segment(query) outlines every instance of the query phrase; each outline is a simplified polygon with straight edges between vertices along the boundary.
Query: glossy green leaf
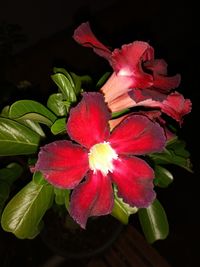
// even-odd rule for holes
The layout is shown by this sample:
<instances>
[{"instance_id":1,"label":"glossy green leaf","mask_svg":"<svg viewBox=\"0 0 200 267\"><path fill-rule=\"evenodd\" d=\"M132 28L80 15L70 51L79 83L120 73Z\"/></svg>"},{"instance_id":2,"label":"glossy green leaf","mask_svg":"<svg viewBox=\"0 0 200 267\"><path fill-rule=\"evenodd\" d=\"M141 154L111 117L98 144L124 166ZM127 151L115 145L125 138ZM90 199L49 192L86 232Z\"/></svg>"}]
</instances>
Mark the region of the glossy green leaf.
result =
<instances>
[{"instance_id":1,"label":"glossy green leaf","mask_svg":"<svg viewBox=\"0 0 200 267\"><path fill-rule=\"evenodd\" d=\"M158 165L156 165L154 169L155 173L155 177L154 182L155 185L163 188L168 187L173 181L173 175L165 168Z\"/></svg>"},{"instance_id":2,"label":"glossy green leaf","mask_svg":"<svg viewBox=\"0 0 200 267\"><path fill-rule=\"evenodd\" d=\"M58 68L54 67L53 69L54 73L61 73L65 75L69 81L72 87L75 88L75 85L73 80L69 72L68 72L63 68Z\"/></svg>"},{"instance_id":3,"label":"glossy green leaf","mask_svg":"<svg viewBox=\"0 0 200 267\"><path fill-rule=\"evenodd\" d=\"M45 136L45 134L43 130L40 125L40 123L43 124L48 125L46 126L51 127L52 123L52 121L48 119L48 118L36 113L28 113L16 119L15 120L31 129L42 137L44 138Z\"/></svg>"},{"instance_id":4,"label":"glossy green leaf","mask_svg":"<svg viewBox=\"0 0 200 267\"><path fill-rule=\"evenodd\" d=\"M18 155L27 154L31 154L36 152L39 144L40 138L40 136L36 133L30 129L23 125L15 121L5 118L0 118L0 156Z\"/></svg>"},{"instance_id":5,"label":"glossy green leaf","mask_svg":"<svg viewBox=\"0 0 200 267\"><path fill-rule=\"evenodd\" d=\"M87 75L81 75L83 76L79 76L80 80L81 80L81 84L85 86L91 85L92 84L92 80L91 76ZM78 94L80 92L79 90Z\"/></svg>"},{"instance_id":6,"label":"glossy green leaf","mask_svg":"<svg viewBox=\"0 0 200 267\"><path fill-rule=\"evenodd\" d=\"M163 152L159 153L154 153L149 155L155 162L157 164L173 164L183 168L191 172L192 172L192 166L189 156L190 158L190 153L186 150L185 146L186 146L185 142L176 138L169 142L166 148Z\"/></svg>"},{"instance_id":7,"label":"glossy green leaf","mask_svg":"<svg viewBox=\"0 0 200 267\"><path fill-rule=\"evenodd\" d=\"M66 101L64 101L63 95L60 93L56 93L58 94L52 94L48 99L47 103L47 107L53 111L57 116L66 116L69 104L66 108Z\"/></svg>"},{"instance_id":8,"label":"glossy green leaf","mask_svg":"<svg viewBox=\"0 0 200 267\"><path fill-rule=\"evenodd\" d=\"M147 208L139 209L138 213L141 226L143 230L145 236L148 242L151 243L155 242L156 240L165 239L168 235L169 231L169 227L167 217L165 212L162 206L158 200L157 199Z\"/></svg>"},{"instance_id":9,"label":"glossy green leaf","mask_svg":"<svg viewBox=\"0 0 200 267\"><path fill-rule=\"evenodd\" d=\"M40 185L36 184L32 181L28 184L12 198L5 208L3 212L1 222L2 228L6 231L11 232L17 237L22 239L27 238L34 238L40 231L40 223L45 213L50 206L52 202L53 194L53 187L50 185Z\"/></svg>"},{"instance_id":10,"label":"glossy green leaf","mask_svg":"<svg viewBox=\"0 0 200 267\"><path fill-rule=\"evenodd\" d=\"M44 116L37 113L28 113L24 115L19 118L17 118L14 120L21 122L25 121L30 120L35 122L44 124L50 127L53 123L51 120Z\"/></svg>"},{"instance_id":11,"label":"glossy green leaf","mask_svg":"<svg viewBox=\"0 0 200 267\"><path fill-rule=\"evenodd\" d=\"M3 181L4 181L10 185L19 177L20 177L23 171L23 170L22 166L17 163L14 162L9 164L5 167L7 168L0 169L0 180Z\"/></svg>"},{"instance_id":12,"label":"glossy green leaf","mask_svg":"<svg viewBox=\"0 0 200 267\"><path fill-rule=\"evenodd\" d=\"M102 87L109 77L110 76L110 72L106 72L99 80L96 85L96 88L99 89Z\"/></svg>"},{"instance_id":13,"label":"glossy green leaf","mask_svg":"<svg viewBox=\"0 0 200 267\"><path fill-rule=\"evenodd\" d=\"M10 106L5 106L2 110L0 115L2 116L0 117L8 117L9 116L9 112Z\"/></svg>"},{"instance_id":14,"label":"glossy green leaf","mask_svg":"<svg viewBox=\"0 0 200 267\"><path fill-rule=\"evenodd\" d=\"M51 132L55 135L62 133L65 133L66 131L66 118L63 118L56 120L54 123L51 128Z\"/></svg>"},{"instance_id":15,"label":"glossy green leaf","mask_svg":"<svg viewBox=\"0 0 200 267\"><path fill-rule=\"evenodd\" d=\"M10 193L11 187L14 181L19 177L20 177L23 171L22 167L19 164L15 163L11 163L5 168L0 169L0 215L6 202L8 198Z\"/></svg>"},{"instance_id":16,"label":"glossy green leaf","mask_svg":"<svg viewBox=\"0 0 200 267\"><path fill-rule=\"evenodd\" d=\"M69 198L70 190L66 189L64 189L54 188L55 198L55 200L56 204L61 205L65 205L68 209L69 205Z\"/></svg>"},{"instance_id":17,"label":"glossy green leaf","mask_svg":"<svg viewBox=\"0 0 200 267\"><path fill-rule=\"evenodd\" d=\"M80 93L81 91L81 86L82 84L80 76L79 76L72 72L70 72L71 75L73 79L74 83L74 91L77 97Z\"/></svg>"},{"instance_id":18,"label":"glossy green leaf","mask_svg":"<svg viewBox=\"0 0 200 267\"><path fill-rule=\"evenodd\" d=\"M117 189L118 188L114 187L114 206L111 215L120 221L124 224L128 224L129 218L130 215L135 213L139 210L135 207L132 207L123 201L123 199L118 197L117 193Z\"/></svg>"},{"instance_id":19,"label":"glossy green leaf","mask_svg":"<svg viewBox=\"0 0 200 267\"><path fill-rule=\"evenodd\" d=\"M10 192L10 188L9 184L4 181L1 181L0 179L0 217L3 210L5 204L9 196Z\"/></svg>"},{"instance_id":20,"label":"glossy green leaf","mask_svg":"<svg viewBox=\"0 0 200 267\"><path fill-rule=\"evenodd\" d=\"M18 177L22 175L23 171L23 167L19 164L15 162L11 162L13 163L9 163L6 167L8 169L11 171L12 171L12 182L16 180Z\"/></svg>"},{"instance_id":21,"label":"glossy green leaf","mask_svg":"<svg viewBox=\"0 0 200 267\"><path fill-rule=\"evenodd\" d=\"M44 123L49 125L50 123L49 121L51 121L51 124L56 120L56 116L48 109L45 106L38 102L31 100L19 100L11 105L9 112L9 117L13 119L15 119L19 118L25 115L27 115L26 116L24 119L31 119L36 121L40 120ZM28 115L25 114L30 114ZM46 117L46 121L45 119Z\"/></svg>"},{"instance_id":22,"label":"glossy green leaf","mask_svg":"<svg viewBox=\"0 0 200 267\"><path fill-rule=\"evenodd\" d=\"M10 187L9 182L8 184L5 180L1 180L0 178L0 214L2 209L2 208L9 195L10 191ZM3 170L1 168L0 172L0 176L1 175L3 171L4 171L4 177L11 175L9 174L11 173L7 170Z\"/></svg>"},{"instance_id":23,"label":"glossy green leaf","mask_svg":"<svg viewBox=\"0 0 200 267\"><path fill-rule=\"evenodd\" d=\"M65 193L65 203L64 203L67 210L69 211L70 200L71 190L66 190Z\"/></svg>"},{"instance_id":24,"label":"glossy green leaf","mask_svg":"<svg viewBox=\"0 0 200 267\"><path fill-rule=\"evenodd\" d=\"M35 172L33 175L33 180L35 184L42 185L47 185L48 184L47 179L46 181L43 175L41 172Z\"/></svg>"},{"instance_id":25,"label":"glossy green leaf","mask_svg":"<svg viewBox=\"0 0 200 267\"><path fill-rule=\"evenodd\" d=\"M112 115L112 119L114 119L126 114L131 110L129 109L124 109L124 110L117 112L113 112Z\"/></svg>"},{"instance_id":26,"label":"glossy green leaf","mask_svg":"<svg viewBox=\"0 0 200 267\"><path fill-rule=\"evenodd\" d=\"M21 119L17 119L16 121L17 121L31 129L43 138L45 137L45 134L39 123L28 119L25 120Z\"/></svg>"},{"instance_id":27,"label":"glossy green leaf","mask_svg":"<svg viewBox=\"0 0 200 267\"><path fill-rule=\"evenodd\" d=\"M52 80L54 81L62 93L65 101L66 100L70 102L76 102L76 95L74 91L74 89L68 78L63 74L61 73L57 73L53 75L51 75Z\"/></svg>"},{"instance_id":28,"label":"glossy green leaf","mask_svg":"<svg viewBox=\"0 0 200 267\"><path fill-rule=\"evenodd\" d=\"M53 79L57 76L52 77L52 78L56 84L57 84L64 96L64 99L68 100L70 102L75 102L76 100L76 98L75 97L79 95L81 93L82 89L82 85L87 86L89 86L92 82L92 81L91 77L87 75L81 76L74 74L76 73L71 72L67 72L65 69L61 68L54 68L54 72L55 74L59 74L61 75L56 77L62 78L61 77L63 78L63 82L62 80L59 82ZM75 98L73 99L69 96L69 92L68 91L66 95L65 89L61 89L65 87L66 86L71 87L70 91L71 91L72 94L74 91L74 96L73 94L71 95ZM62 77L65 76L66 78L66 80ZM65 80L66 82L68 84L65 84ZM68 82L69 80L69 84Z\"/></svg>"},{"instance_id":29,"label":"glossy green leaf","mask_svg":"<svg viewBox=\"0 0 200 267\"><path fill-rule=\"evenodd\" d=\"M71 74L74 81L75 86L74 90L76 95L78 96L83 90L82 88L86 88L91 89L92 85L93 87L93 82L91 77L88 75L79 76L72 72L69 73Z\"/></svg>"},{"instance_id":30,"label":"glossy green leaf","mask_svg":"<svg viewBox=\"0 0 200 267\"><path fill-rule=\"evenodd\" d=\"M177 139L174 139L173 142L170 142L167 147L169 151L170 150L174 151L175 154L183 157L188 158L190 155L189 151L186 150L186 145L185 141Z\"/></svg>"}]
</instances>

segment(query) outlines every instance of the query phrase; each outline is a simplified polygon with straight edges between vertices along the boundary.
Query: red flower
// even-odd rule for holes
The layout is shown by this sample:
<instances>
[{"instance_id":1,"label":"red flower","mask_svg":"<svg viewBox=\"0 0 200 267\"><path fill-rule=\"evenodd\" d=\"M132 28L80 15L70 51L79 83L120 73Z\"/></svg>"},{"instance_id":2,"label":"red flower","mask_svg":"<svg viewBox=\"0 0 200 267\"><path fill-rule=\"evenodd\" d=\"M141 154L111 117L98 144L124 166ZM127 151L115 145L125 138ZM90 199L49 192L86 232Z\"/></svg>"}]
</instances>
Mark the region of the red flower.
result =
<instances>
[{"instance_id":1,"label":"red flower","mask_svg":"<svg viewBox=\"0 0 200 267\"><path fill-rule=\"evenodd\" d=\"M69 118L67 124L67 130L68 134L77 144L75 144L70 141L58 141L48 144L41 148L35 168L36 171L41 171L48 182L58 187L63 188L74 189L71 196L69 213L84 229L89 216L97 216L111 213L113 206L113 194L112 183L116 184L118 188L118 194L126 202L132 206L141 207L146 207L155 199L155 193L153 190L153 183L154 173L150 166L143 160L134 156L160 151L164 148L165 142L164 134L162 129L158 124L153 122L146 117L141 115L136 115L130 116L117 125L111 133L108 122L111 115L105 103L102 95L98 93L84 93L81 101L75 108L71 109Z\"/></svg>"},{"instance_id":2,"label":"red flower","mask_svg":"<svg viewBox=\"0 0 200 267\"><path fill-rule=\"evenodd\" d=\"M187 99L185 100L181 94L176 93L176 101L181 101L181 108L174 110L174 97L168 96L171 90L179 86L180 82L180 75L178 74L172 77L167 77L167 63L162 59L154 59L154 50L148 43L140 41L136 41L130 44L123 45L121 49L116 49L112 52L100 42L96 38L92 32L88 22L80 25L75 31L73 36L76 41L84 46L91 47L99 55L107 59L113 68L114 72L101 89L104 95L106 101L111 111L114 112L120 111L126 108L137 106L146 106L155 108L159 108L163 112L180 122L183 116L191 111L191 102Z\"/></svg>"},{"instance_id":3,"label":"red flower","mask_svg":"<svg viewBox=\"0 0 200 267\"><path fill-rule=\"evenodd\" d=\"M154 110L150 111L140 111L129 113L127 114L114 119L109 120L109 124L111 132L119 123L120 123L126 118L133 115L141 115L145 116L151 120L158 123L163 129L166 137L166 141L169 141L175 138L176 136L175 134L168 129L166 121L161 117L161 112L157 110Z\"/></svg>"}]
</instances>

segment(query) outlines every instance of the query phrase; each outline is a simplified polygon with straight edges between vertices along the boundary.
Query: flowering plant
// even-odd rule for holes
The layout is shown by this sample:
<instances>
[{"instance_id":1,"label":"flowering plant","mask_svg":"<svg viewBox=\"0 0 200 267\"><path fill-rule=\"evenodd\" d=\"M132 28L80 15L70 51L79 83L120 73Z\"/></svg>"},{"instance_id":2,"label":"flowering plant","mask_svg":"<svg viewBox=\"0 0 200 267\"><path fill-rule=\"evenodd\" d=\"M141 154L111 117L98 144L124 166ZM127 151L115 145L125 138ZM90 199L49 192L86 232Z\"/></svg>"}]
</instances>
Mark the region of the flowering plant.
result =
<instances>
[{"instance_id":1,"label":"flowering plant","mask_svg":"<svg viewBox=\"0 0 200 267\"><path fill-rule=\"evenodd\" d=\"M191 111L191 101L185 98L178 92L173 90L180 85L180 74L171 77L167 76L167 63L162 59L154 59L154 49L146 42L136 41L113 51L102 44L93 34L88 22L80 25L75 31L73 37L81 45L92 48L96 54L107 59L113 70L113 74L107 73L92 88L91 77L87 76L79 76L62 68L54 68L54 73L51 77L58 87L58 92L50 95L47 102L47 106L33 100L20 100L2 109L0 120L0 154L7 164L0 171L0 190L1 224L4 230L13 233L19 238L33 238L40 232L42 219L48 209L56 205L65 207L65 211L84 229L89 218L110 214L127 225L130 214L137 213L144 233L149 242L165 238L168 233L168 224L166 215L162 206L156 197L156 187L166 187L173 181L173 175L165 166L169 164L174 164L191 171L189 154L185 148L185 143L178 138L174 125L179 126L183 123L183 117Z\"/></svg>"}]
</instances>

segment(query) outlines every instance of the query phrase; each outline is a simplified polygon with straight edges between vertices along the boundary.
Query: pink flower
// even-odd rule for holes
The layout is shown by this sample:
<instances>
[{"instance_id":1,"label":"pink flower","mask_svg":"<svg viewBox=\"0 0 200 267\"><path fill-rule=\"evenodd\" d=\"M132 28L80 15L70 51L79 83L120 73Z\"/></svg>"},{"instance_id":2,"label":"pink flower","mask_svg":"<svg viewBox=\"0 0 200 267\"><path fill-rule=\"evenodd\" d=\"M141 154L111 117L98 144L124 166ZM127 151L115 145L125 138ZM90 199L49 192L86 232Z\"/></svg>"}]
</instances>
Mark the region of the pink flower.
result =
<instances>
[{"instance_id":1,"label":"pink flower","mask_svg":"<svg viewBox=\"0 0 200 267\"><path fill-rule=\"evenodd\" d=\"M118 189L118 195L124 199L124 201L132 206L141 207L146 207L155 199L155 193L153 190L153 183L154 173L152 169L144 160L137 157L134 155L143 155L149 153L162 151L166 140L162 129L158 124L153 122L146 117L141 115L134 115L129 117L119 124L110 132L108 121L111 115L104 101L103 95L98 93L84 93L81 101L75 108L71 109L69 118L67 124L67 133L77 144L66 140L58 141L48 144L41 148L35 170L42 172L47 181L57 187L70 189L74 189L72 192L69 211L72 216L84 229L89 216L98 216L111 213L113 206L113 194L112 183L116 184Z\"/></svg>"},{"instance_id":2,"label":"pink flower","mask_svg":"<svg viewBox=\"0 0 200 267\"><path fill-rule=\"evenodd\" d=\"M168 97L171 90L179 86L180 82L180 74L170 77L167 76L167 63L162 59L154 59L154 50L148 43L140 41L136 41L127 45L123 45L121 49L116 49L112 52L100 42L97 39L91 31L89 23L87 22L80 25L75 31L73 36L76 41L84 46L91 47L99 55L107 59L113 68L114 72L101 89L104 95L105 99L109 107L112 112L117 112L127 108L138 106L144 106L158 108L163 112L180 122L182 121L182 117L191 111L191 103L189 99L185 100L181 94L176 93L176 101L181 101L181 108L174 110L174 97Z\"/></svg>"}]
</instances>

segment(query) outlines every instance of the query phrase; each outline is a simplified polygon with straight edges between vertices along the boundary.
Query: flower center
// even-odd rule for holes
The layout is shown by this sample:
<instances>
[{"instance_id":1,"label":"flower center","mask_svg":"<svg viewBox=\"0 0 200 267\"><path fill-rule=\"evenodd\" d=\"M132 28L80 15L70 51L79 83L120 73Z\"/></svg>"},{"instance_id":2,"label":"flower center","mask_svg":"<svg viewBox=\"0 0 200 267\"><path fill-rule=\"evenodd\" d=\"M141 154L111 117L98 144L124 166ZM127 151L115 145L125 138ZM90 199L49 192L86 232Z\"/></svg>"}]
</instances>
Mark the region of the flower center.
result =
<instances>
[{"instance_id":1,"label":"flower center","mask_svg":"<svg viewBox=\"0 0 200 267\"><path fill-rule=\"evenodd\" d=\"M114 149L112 149L112 148L108 142L102 142L104 143L100 143L96 144L91 148L89 154L88 152L89 159L89 163L90 169L94 171L95 173L98 169L99 170L101 171L103 175L107 175L109 171L112 172L114 167L113 166L113 160L118 158L118 156Z\"/></svg>"}]
</instances>

